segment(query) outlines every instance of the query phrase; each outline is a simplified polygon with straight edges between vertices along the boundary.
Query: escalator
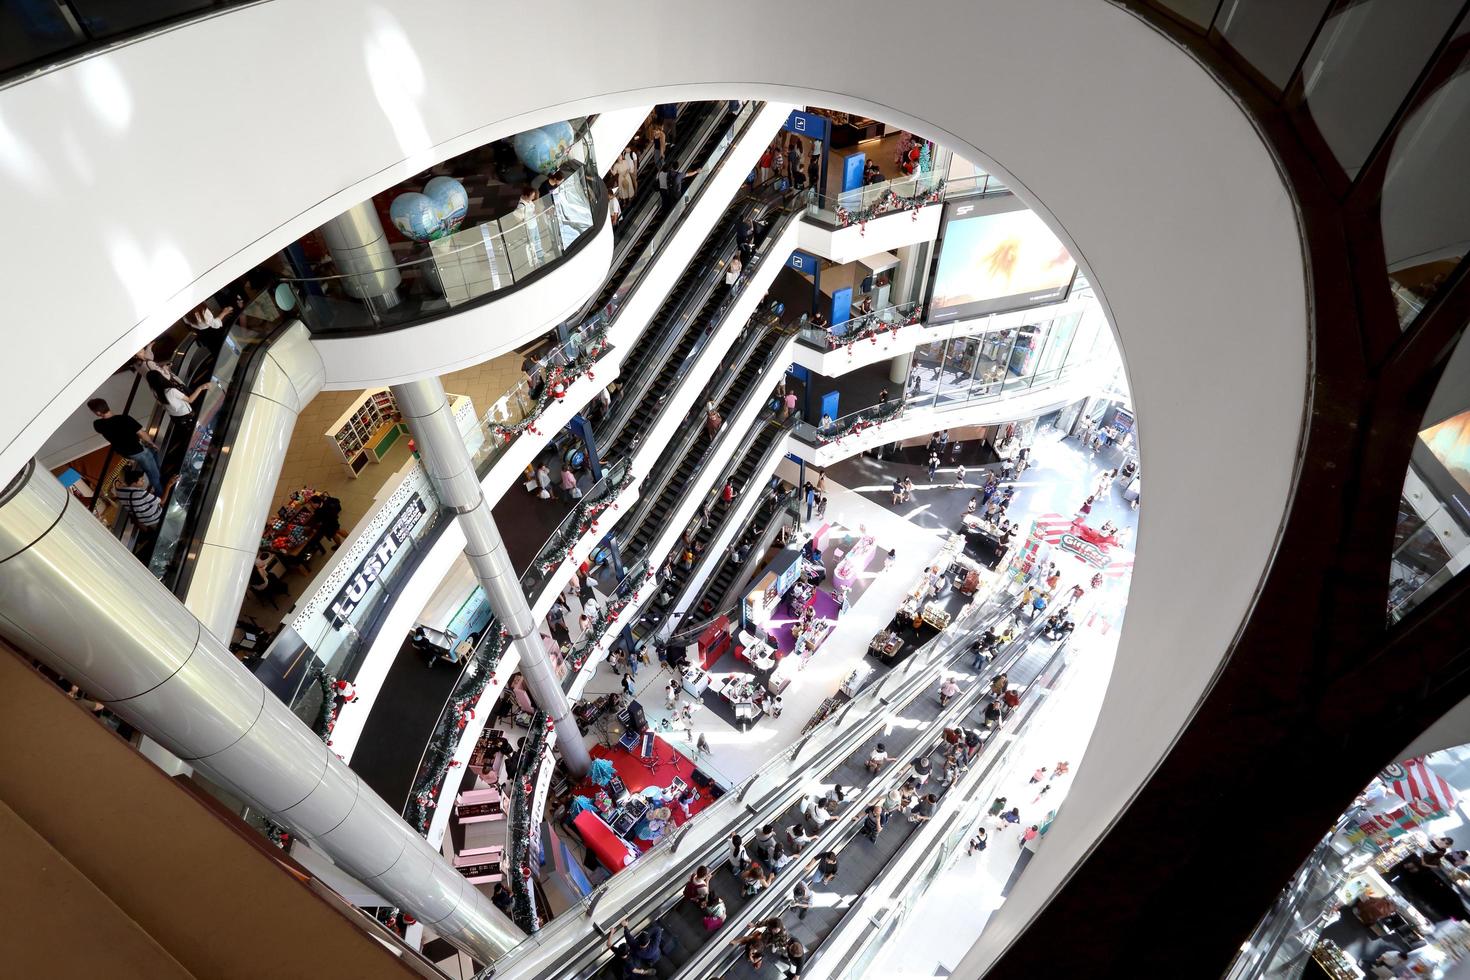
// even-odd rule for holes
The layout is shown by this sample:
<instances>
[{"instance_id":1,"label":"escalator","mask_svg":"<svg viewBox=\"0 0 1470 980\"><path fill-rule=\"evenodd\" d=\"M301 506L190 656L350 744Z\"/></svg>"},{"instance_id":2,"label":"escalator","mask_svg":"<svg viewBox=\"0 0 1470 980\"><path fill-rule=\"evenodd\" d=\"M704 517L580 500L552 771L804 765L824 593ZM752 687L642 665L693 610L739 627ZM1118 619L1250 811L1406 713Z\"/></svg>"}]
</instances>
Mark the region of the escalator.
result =
<instances>
[{"instance_id":1,"label":"escalator","mask_svg":"<svg viewBox=\"0 0 1470 980\"><path fill-rule=\"evenodd\" d=\"M618 405L598 429L599 450L611 459L627 456L641 435L657 420L659 408L701 340L713 326L718 326L728 304L730 290L723 288L723 271L736 250L735 229L740 220L757 209L757 203L738 198L727 210L693 256L658 312L626 355Z\"/></svg>"},{"instance_id":2,"label":"escalator","mask_svg":"<svg viewBox=\"0 0 1470 980\"><path fill-rule=\"evenodd\" d=\"M943 771L941 732L945 727L960 726L985 730L983 745L969 766L983 769L1004 742L1011 715L990 728L982 717L989 680L1005 672L1011 685L1025 691L1065 643L1042 639L1039 622L1026 624L1012 642L996 651L993 661L977 670L970 665L969 638L1011 619L1014 599L1001 594L933 641L937 645L935 662L885 694L881 702L887 726L861 723L826 749L816 751L803 770L800 786L847 786L830 824L814 829L799 809L799 791L769 793L773 806L752 801L730 828L751 842L758 828L770 823L783 840L785 828L800 824L814 835L812 842L770 888L751 896L742 893L722 837L712 850L693 851L684 863L688 870L668 874L636 900L630 929L634 932L655 922L674 940L659 965L659 977L751 977L780 975L775 954L767 952L764 972L752 968L733 941L766 917L781 916L788 931L804 943L810 957L843 922L851 907L918 827L903 819L892 820L875 845L856 833L866 802L877 799L909 775L902 761L872 774L863 767L876 742L882 741L898 761L928 755L936 774L925 790L944 796L938 777ZM725 924L707 930L699 908L680 894L689 870L700 863L714 870L710 891L725 901ZM817 854L828 849L838 852L841 870L832 884L823 884L806 872ZM933 693L932 677L942 669L958 676L963 690L947 708L941 708ZM592 963L582 951L575 975L612 978L620 975L617 962L598 955ZM798 919L788 900L797 877L810 881L814 900L809 911ZM573 967L564 960L558 971Z\"/></svg>"},{"instance_id":3,"label":"escalator","mask_svg":"<svg viewBox=\"0 0 1470 980\"><path fill-rule=\"evenodd\" d=\"M707 433L703 405L712 401L723 418L733 418L750 399L764 397L756 387L771 365L773 358L789 339L789 334L768 318L761 318L733 355L731 367L714 378L684 424L682 432L662 456L660 464L648 477L646 495L624 521L617 533L626 553L649 558L649 550L659 535L665 531L674 513L688 497L689 487L720 440L745 435L720 432L712 440ZM763 418L757 425L766 425Z\"/></svg>"},{"instance_id":4,"label":"escalator","mask_svg":"<svg viewBox=\"0 0 1470 980\"><path fill-rule=\"evenodd\" d=\"M605 311L627 279L634 264L645 252L664 223L660 219L664 209L651 154L645 154L640 163L637 189L632 200L624 205L623 216L614 230L614 254L611 269L600 292L585 308L581 318L591 313ZM684 103L676 123L672 155L678 165L686 170L701 169L719 142L716 137L727 114L726 103Z\"/></svg>"},{"instance_id":5,"label":"escalator","mask_svg":"<svg viewBox=\"0 0 1470 980\"><path fill-rule=\"evenodd\" d=\"M696 618L707 619L709 615L686 600L685 587L710 562L718 564L717 578L723 578L725 585L717 589L699 589L699 595L722 596L743 566L732 558L735 535L731 536L731 546L717 554L711 552L712 545L727 529L742 501L752 494L760 494L760 502L743 523L753 527L762 527L782 509L775 494L764 481L753 483L753 475L769 468L784 436L789 430L789 423L777 422L774 413L766 411L757 418L745 445L730 462L706 495L714 519L699 523L692 540L693 549L700 557L691 569L676 560L660 582L660 593L670 594L672 601L651 615L642 616L634 632L640 639L656 634L671 615L679 609ZM720 502L723 484L732 479L738 494L728 506Z\"/></svg>"},{"instance_id":6,"label":"escalator","mask_svg":"<svg viewBox=\"0 0 1470 980\"><path fill-rule=\"evenodd\" d=\"M682 608L690 619L700 619L698 626L693 628L695 637L705 629L713 615L702 610L718 611L726 607L730 593L751 569L748 565L738 563L727 556L722 556L719 566L698 592L685 603L679 595L671 608ZM743 492L761 492L764 498L746 522L749 533L755 533L755 541L750 552L757 555L765 552L776 533L776 526L787 512L787 505L783 505L776 492L763 485ZM684 633L682 622L678 628Z\"/></svg>"}]
</instances>

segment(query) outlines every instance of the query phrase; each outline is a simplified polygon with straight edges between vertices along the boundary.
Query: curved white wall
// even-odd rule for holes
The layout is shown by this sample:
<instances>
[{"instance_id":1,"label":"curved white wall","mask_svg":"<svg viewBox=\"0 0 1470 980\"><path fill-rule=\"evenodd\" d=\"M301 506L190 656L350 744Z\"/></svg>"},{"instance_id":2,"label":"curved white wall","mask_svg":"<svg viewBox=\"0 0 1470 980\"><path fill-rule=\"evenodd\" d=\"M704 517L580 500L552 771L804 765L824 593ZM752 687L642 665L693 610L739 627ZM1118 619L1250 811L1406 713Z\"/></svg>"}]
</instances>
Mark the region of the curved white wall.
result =
<instances>
[{"instance_id":1,"label":"curved white wall","mask_svg":"<svg viewBox=\"0 0 1470 980\"><path fill-rule=\"evenodd\" d=\"M464 149L556 118L665 100L737 96L826 105L876 116L936 139L1001 177L1059 233L1095 283L1117 330L1139 416L1151 496L1137 536L1139 561L1114 678L1088 755L1050 837L983 940L987 948L1013 936L1140 785L1191 713L1247 611L1273 550L1293 479L1308 380L1307 297L1294 207L1269 154L1239 108L1189 58L1133 16L1098 0L936 0L925 8L933 26L875 39L870 25L892 19L890 2L853 0L837 19L819 5L762 0L702 7L697 17L669 17L663 4L632 0L617 9L617 23L660 31L656 58L610 43L607 12L567 10L555 20L553 72L543 44L493 45L493 56L444 49L445 31L480 40L502 34L503 10L474 0L441 0L430 17L409 0L273 0L137 42L0 91L0 189L13 232L0 245L8 282L6 337L27 363L0 391L0 478L10 474L121 361L223 281L368 195ZM1230 548L1205 556L1189 546L1202 523L1232 528ZM886 64L924 64L924 71L878 71L860 52L881 50ZM1253 493L1238 493L1239 459L1252 459ZM781 49L776 38L823 37L823 43Z\"/></svg>"}]
</instances>

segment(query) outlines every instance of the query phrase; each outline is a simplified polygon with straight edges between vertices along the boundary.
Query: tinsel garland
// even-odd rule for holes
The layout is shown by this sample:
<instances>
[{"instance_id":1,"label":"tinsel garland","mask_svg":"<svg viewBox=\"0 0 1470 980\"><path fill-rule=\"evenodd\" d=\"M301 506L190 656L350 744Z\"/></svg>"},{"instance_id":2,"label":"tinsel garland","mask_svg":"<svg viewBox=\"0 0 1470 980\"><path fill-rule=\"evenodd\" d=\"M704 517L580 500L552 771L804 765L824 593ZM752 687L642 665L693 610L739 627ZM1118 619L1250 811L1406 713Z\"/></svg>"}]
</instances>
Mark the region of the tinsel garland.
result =
<instances>
[{"instance_id":1,"label":"tinsel garland","mask_svg":"<svg viewBox=\"0 0 1470 980\"><path fill-rule=\"evenodd\" d=\"M474 710L485 690L496 678L495 669L509 644L508 632L493 623L486 629L494 629L494 635L480 641L463 670L470 683L454 693L453 699L442 714L425 750L422 769L414 785L404 816L422 835L427 833L449 771L458 765L453 756L460 742L463 728L474 715Z\"/></svg>"},{"instance_id":2,"label":"tinsel garland","mask_svg":"<svg viewBox=\"0 0 1470 980\"><path fill-rule=\"evenodd\" d=\"M885 215L903 211L916 212L924 206L937 203L942 200L945 184L942 178L929 189L912 195L902 196L890 188L868 206L854 210L839 206L835 210L836 219L843 228L856 224L860 226L860 233L865 234L865 223ZM917 221L917 212L913 217Z\"/></svg>"},{"instance_id":3,"label":"tinsel garland","mask_svg":"<svg viewBox=\"0 0 1470 980\"><path fill-rule=\"evenodd\" d=\"M817 431L818 445L824 445L830 443L840 444L844 438L861 433L866 430L889 421L901 413L904 406L902 402L894 401L878 407L873 414L856 419L844 425L835 423Z\"/></svg>"},{"instance_id":4,"label":"tinsel garland","mask_svg":"<svg viewBox=\"0 0 1470 980\"><path fill-rule=\"evenodd\" d=\"M585 338L579 354L568 365L553 367L548 375L534 406L520 420L511 423L491 422L491 427L496 435L511 438L528 431L534 435L542 434L535 427L535 423L552 405L565 397L566 389L583 375L596 380L592 369L605 348L605 328Z\"/></svg>"},{"instance_id":5,"label":"tinsel garland","mask_svg":"<svg viewBox=\"0 0 1470 980\"><path fill-rule=\"evenodd\" d=\"M609 486L597 498L583 498L572 511L576 519L564 523L557 533L549 540L540 553L548 557L537 560L537 568L544 575L553 571L563 562L572 558L576 543L587 533L598 529L597 517L609 509L617 510L616 498L635 482L635 477L628 471L617 484Z\"/></svg>"},{"instance_id":6,"label":"tinsel garland","mask_svg":"<svg viewBox=\"0 0 1470 980\"><path fill-rule=\"evenodd\" d=\"M875 346L879 337L886 333L893 332L918 323L922 317L922 307L917 304L902 322L889 322L875 317L854 330L850 329L847 333L840 335L828 333L827 338L828 347L830 351L846 348L850 358L856 344L866 339Z\"/></svg>"},{"instance_id":7,"label":"tinsel garland","mask_svg":"<svg viewBox=\"0 0 1470 980\"><path fill-rule=\"evenodd\" d=\"M509 852L504 867L504 875L510 881L512 897L512 919L529 934L538 930L540 924L535 908L533 883L534 873L531 854L531 836L537 829L531 825L531 808L535 793L535 782L548 748L548 736L554 724L546 713L537 710L530 721L528 734L521 746L521 754L512 782L510 797Z\"/></svg>"}]
</instances>

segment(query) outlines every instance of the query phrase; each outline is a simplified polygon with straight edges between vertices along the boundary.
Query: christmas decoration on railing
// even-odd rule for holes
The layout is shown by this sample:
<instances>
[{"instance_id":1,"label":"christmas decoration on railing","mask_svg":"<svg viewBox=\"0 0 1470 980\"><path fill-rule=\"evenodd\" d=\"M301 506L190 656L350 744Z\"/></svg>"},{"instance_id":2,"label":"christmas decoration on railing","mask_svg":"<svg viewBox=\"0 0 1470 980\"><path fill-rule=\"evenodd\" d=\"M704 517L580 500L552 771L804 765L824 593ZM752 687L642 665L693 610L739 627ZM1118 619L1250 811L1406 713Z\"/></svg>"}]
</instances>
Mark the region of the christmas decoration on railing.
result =
<instances>
[{"instance_id":1,"label":"christmas decoration on railing","mask_svg":"<svg viewBox=\"0 0 1470 980\"><path fill-rule=\"evenodd\" d=\"M884 215L905 211L914 212L913 219L917 220L917 212L921 207L941 202L946 181L941 179L927 189L911 195L900 195L890 187L868 206L856 209L849 209L840 205L835 208L835 215L840 225L846 228L856 223L860 228L860 234L865 234L866 223Z\"/></svg>"},{"instance_id":2,"label":"christmas decoration on railing","mask_svg":"<svg viewBox=\"0 0 1470 980\"><path fill-rule=\"evenodd\" d=\"M463 730L474 717L477 705L486 688L496 680L495 669L509 644L509 634L492 621L464 668L461 680L462 688L455 691L440 718L425 750L419 773L404 812L405 819L422 834L426 835L449 772L458 765L453 758L462 738Z\"/></svg>"},{"instance_id":3,"label":"christmas decoration on railing","mask_svg":"<svg viewBox=\"0 0 1470 980\"><path fill-rule=\"evenodd\" d=\"M537 559L536 567L544 575L553 571L564 561L572 559L575 545L588 531L595 532L598 528L598 517L609 509L618 510L617 499L636 479L631 472L625 472L617 483L607 486L596 498L586 497L574 508L572 517L564 522L553 537L543 548L541 554L546 557Z\"/></svg>"},{"instance_id":4,"label":"christmas decoration on railing","mask_svg":"<svg viewBox=\"0 0 1470 980\"><path fill-rule=\"evenodd\" d=\"M335 676L327 673L320 665L313 667L314 679L321 690L322 700L313 728L319 738L330 745L331 736L336 724L338 712L338 682ZM351 700L350 696L345 700Z\"/></svg>"},{"instance_id":5,"label":"christmas decoration on railing","mask_svg":"<svg viewBox=\"0 0 1470 980\"><path fill-rule=\"evenodd\" d=\"M585 374L590 379L595 380L593 368L606 347L604 324L600 324L598 330L584 337L578 355L567 364L552 366L535 404L520 420L513 422L490 421L489 425L495 435L508 441L524 432L541 435L534 425L550 407L564 398L568 388Z\"/></svg>"},{"instance_id":6,"label":"christmas decoration on railing","mask_svg":"<svg viewBox=\"0 0 1470 980\"><path fill-rule=\"evenodd\" d=\"M873 408L868 414L845 423L841 420L818 430L816 436L819 445L834 443L840 446L844 438L859 434L893 419L902 412L904 406L902 402L895 401Z\"/></svg>"},{"instance_id":7,"label":"christmas decoration on railing","mask_svg":"<svg viewBox=\"0 0 1470 980\"><path fill-rule=\"evenodd\" d=\"M505 870L512 895L512 918L527 934L537 931L540 925L535 907L531 845L531 835L538 829L531 825L531 811L535 790L535 780L540 771L548 749L547 737L554 726L546 713L539 711L532 716L527 737L521 747L521 756L511 785L509 823L509 849Z\"/></svg>"},{"instance_id":8,"label":"christmas decoration on railing","mask_svg":"<svg viewBox=\"0 0 1470 980\"><path fill-rule=\"evenodd\" d=\"M293 835L283 827L269 820L264 820L264 832L270 842L282 850L287 850L293 839Z\"/></svg>"},{"instance_id":9,"label":"christmas decoration on railing","mask_svg":"<svg viewBox=\"0 0 1470 980\"><path fill-rule=\"evenodd\" d=\"M922 307L916 303L910 312L897 319L885 319L881 314L872 314L853 322L861 325L855 327L850 324L847 332L841 335L827 334L828 349L834 351L845 347L850 359L853 355L855 346L864 339L875 345L881 336L918 323L922 317Z\"/></svg>"},{"instance_id":10,"label":"christmas decoration on railing","mask_svg":"<svg viewBox=\"0 0 1470 980\"><path fill-rule=\"evenodd\" d=\"M601 615L565 657L565 662L569 671L574 672L581 669L587 661L590 654L613 627L622 611L639 598L640 590L635 590L632 594L612 601Z\"/></svg>"}]
</instances>

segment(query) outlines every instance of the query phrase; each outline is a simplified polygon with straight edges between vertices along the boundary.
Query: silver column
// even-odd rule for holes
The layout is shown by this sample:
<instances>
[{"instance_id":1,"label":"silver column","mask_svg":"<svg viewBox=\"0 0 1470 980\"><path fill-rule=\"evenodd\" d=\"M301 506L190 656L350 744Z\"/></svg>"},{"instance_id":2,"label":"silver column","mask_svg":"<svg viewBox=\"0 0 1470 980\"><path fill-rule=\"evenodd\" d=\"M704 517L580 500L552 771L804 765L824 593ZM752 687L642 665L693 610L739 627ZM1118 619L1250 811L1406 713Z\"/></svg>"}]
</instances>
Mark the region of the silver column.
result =
<instances>
[{"instance_id":1,"label":"silver column","mask_svg":"<svg viewBox=\"0 0 1470 980\"><path fill-rule=\"evenodd\" d=\"M524 938L518 929L343 763L273 695L61 485L32 461L0 494L0 634L51 667L192 766L307 840L370 888L410 912L458 948L486 964Z\"/></svg>"},{"instance_id":2,"label":"silver column","mask_svg":"<svg viewBox=\"0 0 1470 980\"><path fill-rule=\"evenodd\" d=\"M322 226L320 232L340 272L349 277L343 283L349 295L388 308L396 305L399 301L397 290L401 282L401 273L373 202L368 200L350 209Z\"/></svg>"},{"instance_id":3,"label":"silver column","mask_svg":"<svg viewBox=\"0 0 1470 980\"><path fill-rule=\"evenodd\" d=\"M463 437L454 418L440 378L434 377L392 386L398 409L410 428L422 461L442 501L456 511L466 542L465 554L500 626L506 629L519 656L521 671L532 699L551 717L557 732L556 745L569 772L575 777L584 776L592 764L586 745L547 653L539 639L532 614L483 493Z\"/></svg>"},{"instance_id":4,"label":"silver column","mask_svg":"<svg viewBox=\"0 0 1470 980\"><path fill-rule=\"evenodd\" d=\"M902 385L907 382L912 362L913 353L910 351L890 359L888 379L892 383Z\"/></svg>"}]
</instances>

